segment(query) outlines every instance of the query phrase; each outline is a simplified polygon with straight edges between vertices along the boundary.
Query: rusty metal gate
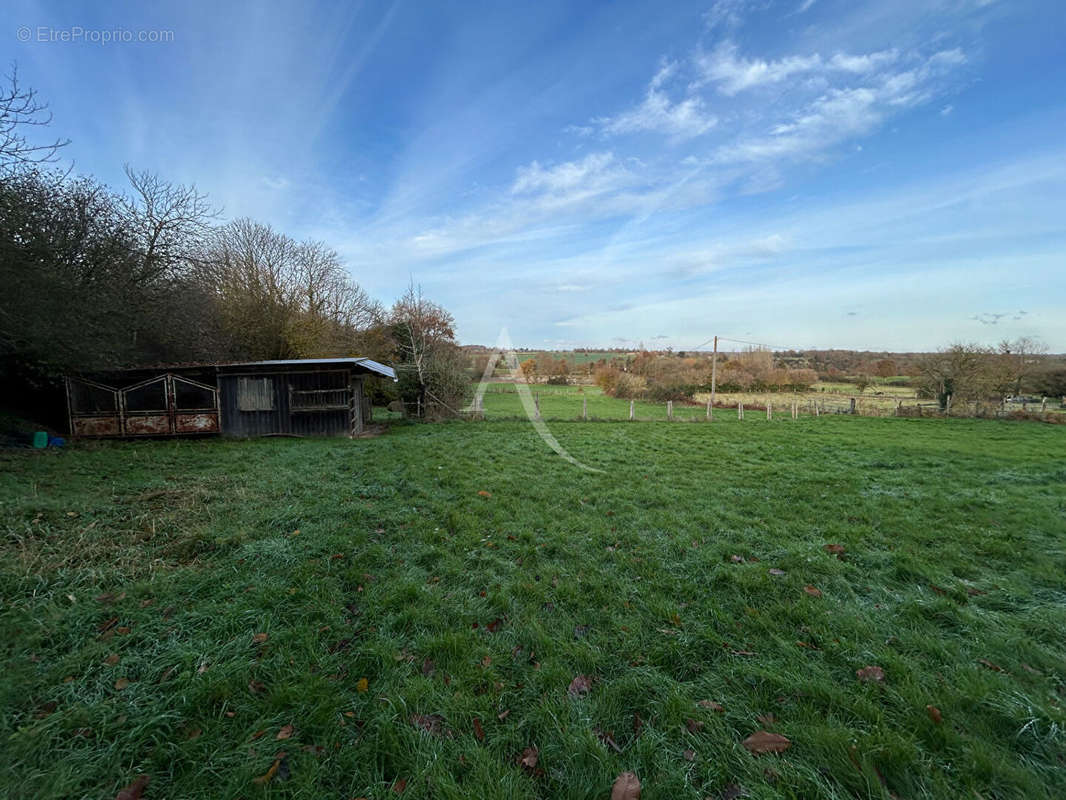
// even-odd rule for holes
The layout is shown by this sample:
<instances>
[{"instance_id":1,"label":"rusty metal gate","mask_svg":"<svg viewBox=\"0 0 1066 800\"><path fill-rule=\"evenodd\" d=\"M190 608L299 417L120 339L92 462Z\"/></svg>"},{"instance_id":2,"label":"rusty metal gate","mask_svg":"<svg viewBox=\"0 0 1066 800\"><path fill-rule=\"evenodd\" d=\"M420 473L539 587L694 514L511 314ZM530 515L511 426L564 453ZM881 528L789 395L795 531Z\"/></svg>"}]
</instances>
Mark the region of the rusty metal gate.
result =
<instances>
[{"instance_id":1,"label":"rusty metal gate","mask_svg":"<svg viewBox=\"0 0 1066 800\"><path fill-rule=\"evenodd\" d=\"M87 437L184 435L218 433L220 429L218 391L216 387L173 374L167 373L121 388L82 378L67 378L66 383L71 435Z\"/></svg>"}]
</instances>

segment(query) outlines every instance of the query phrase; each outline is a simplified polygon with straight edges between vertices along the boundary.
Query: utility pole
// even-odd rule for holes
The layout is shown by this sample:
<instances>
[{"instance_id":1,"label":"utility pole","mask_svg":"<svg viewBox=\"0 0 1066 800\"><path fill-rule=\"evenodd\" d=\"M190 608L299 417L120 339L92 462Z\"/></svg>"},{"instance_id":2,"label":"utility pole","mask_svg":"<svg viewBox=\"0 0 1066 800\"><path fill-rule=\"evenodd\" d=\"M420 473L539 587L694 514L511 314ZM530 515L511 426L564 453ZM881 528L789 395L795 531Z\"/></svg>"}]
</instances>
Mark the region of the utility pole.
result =
<instances>
[{"instance_id":1,"label":"utility pole","mask_svg":"<svg viewBox=\"0 0 1066 800\"><path fill-rule=\"evenodd\" d=\"M718 337L717 334L714 338L712 361L711 387L710 398L710 405L713 409L716 389L716 371L718 347Z\"/></svg>"}]
</instances>

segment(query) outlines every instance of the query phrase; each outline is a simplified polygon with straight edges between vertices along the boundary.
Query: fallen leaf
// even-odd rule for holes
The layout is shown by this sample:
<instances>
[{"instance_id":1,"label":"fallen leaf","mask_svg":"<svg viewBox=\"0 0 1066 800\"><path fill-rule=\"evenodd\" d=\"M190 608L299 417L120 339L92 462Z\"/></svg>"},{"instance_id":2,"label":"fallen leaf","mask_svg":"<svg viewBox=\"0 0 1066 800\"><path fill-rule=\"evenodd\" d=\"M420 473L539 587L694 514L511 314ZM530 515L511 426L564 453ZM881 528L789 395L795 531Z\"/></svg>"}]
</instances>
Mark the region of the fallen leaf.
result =
<instances>
[{"instance_id":1,"label":"fallen leaf","mask_svg":"<svg viewBox=\"0 0 1066 800\"><path fill-rule=\"evenodd\" d=\"M150 606L154 603L154 599L150 598L146 598L140 602L140 607L145 608Z\"/></svg>"},{"instance_id":2,"label":"fallen leaf","mask_svg":"<svg viewBox=\"0 0 1066 800\"><path fill-rule=\"evenodd\" d=\"M584 638L587 634L589 630L589 625L577 625L574 629L574 639L580 639Z\"/></svg>"},{"instance_id":3,"label":"fallen leaf","mask_svg":"<svg viewBox=\"0 0 1066 800\"><path fill-rule=\"evenodd\" d=\"M950 592L936 585L929 584L929 588L933 590L937 594L941 596L948 596Z\"/></svg>"},{"instance_id":4,"label":"fallen leaf","mask_svg":"<svg viewBox=\"0 0 1066 800\"><path fill-rule=\"evenodd\" d=\"M502 619L497 618L492 622L485 626L487 630L492 633L495 633L499 630L503 623Z\"/></svg>"},{"instance_id":5,"label":"fallen leaf","mask_svg":"<svg viewBox=\"0 0 1066 800\"><path fill-rule=\"evenodd\" d=\"M1003 670L1001 667L993 663L986 659L978 659L978 663L993 671L998 672L1002 672Z\"/></svg>"},{"instance_id":6,"label":"fallen leaf","mask_svg":"<svg viewBox=\"0 0 1066 800\"><path fill-rule=\"evenodd\" d=\"M336 560L345 558L345 555L342 553L336 553L338 554L333 554L331 557L332 560Z\"/></svg>"},{"instance_id":7,"label":"fallen leaf","mask_svg":"<svg viewBox=\"0 0 1066 800\"><path fill-rule=\"evenodd\" d=\"M612 787L610 800L639 800L641 795L641 784L636 774L628 771L618 775Z\"/></svg>"},{"instance_id":8,"label":"fallen leaf","mask_svg":"<svg viewBox=\"0 0 1066 800\"><path fill-rule=\"evenodd\" d=\"M366 693L368 690L368 679L364 677L358 680L356 684L356 688L357 692L362 693Z\"/></svg>"},{"instance_id":9,"label":"fallen leaf","mask_svg":"<svg viewBox=\"0 0 1066 800\"><path fill-rule=\"evenodd\" d=\"M392 786L392 791L397 794L401 793L406 790L407 781L404 777L396 780Z\"/></svg>"},{"instance_id":10,"label":"fallen leaf","mask_svg":"<svg viewBox=\"0 0 1066 800\"><path fill-rule=\"evenodd\" d=\"M484 740L485 736L483 728L481 723L478 718L473 718L473 728L475 737L479 742Z\"/></svg>"},{"instance_id":11,"label":"fallen leaf","mask_svg":"<svg viewBox=\"0 0 1066 800\"><path fill-rule=\"evenodd\" d=\"M485 655L481 661L481 665L486 668L491 665L492 661L491 656Z\"/></svg>"},{"instance_id":12,"label":"fallen leaf","mask_svg":"<svg viewBox=\"0 0 1066 800\"><path fill-rule=\"evenodd\" d=\"M509 715L512 712L508 709L497 715L498 720L502 721L506 719Z\"/></svg>"},{"instance_id":13,"label":"fallen leaf","mask_svg":"<svg viewBox=\"0 0 1066 800\"><path fill-rule=\"evenodd\" d=\"M716 800L734 800L742 796L746 796L747 792L743 788L736 784L726 784L719 793Z\"/></svg>"},{"instance_id":14,"label":"fallen leaf","mask_svg":"<svg viewBox=\"0 0 1066 800\"><path fill-rule=\"evenodd\" d=\"M294 726L291 724L287 724L280 729L276 736L276 740L283 740L288 739L294 734Z\"/></svg>"},{"instance_id":15,"label":"fallen leaf","mask_svg":"<svg viewBox=\"0 0 1066 800\"><path fill-rule=\"evenodd\" d=\"M436 714L428 715L412 715L410 719L411 723L416 727L420 728L426 732L435 735L440 735L442 726L444 721L440 715Z\"/></svg>"},{"instance_id":16,"label":"fallen leaf","mask_svg":"<svg viewBox=\"0 0 1066 800\"><path fill-rule=\"evenodd\" d=\"M128 634L131 632L131 628L127 626L120 626L115 628L115 633L122 635Z\"/></svg>"},{"instance_id":17,"label":"fallen leaf","mask_svg":"<svg viewBox=\"0 0 1066 800\"><path fill-rule=\"evenodd\" d=\"M809 584L804 587L804 592L811 596L816 598L820 598L823 596L821 590Z\"/></svg>"},{"instance_id":18,"label":"fallen leaf","mask_svg":"<svg viewBox=\"0 0 1066 800\"><path fill-rule=\"evenodd\" d=\"M643 721L639 714L640 713L634 713L632 725L633 732L635 736L639 734L643 725Z\"/></svg>"},{"instance_id":19,"label":"fallen leaf","mask_svg":"<svg viewBox=\"0 0 1066 800\"><path fill-rule=\"evenodd\" d=\"M478 490L478 495L482 497L488 498L492 496L491 493L485 490Z\"/></svg>"},{"instance_id":20,"label":"fallen leaf","mask_svg":"<svg viewBox=\"0 0 1066 800\"><path fill-rule=\"evenodd\" d=\"M224 712L226 717L230 718L234 718L236 714L236 712L232 711L228 711Z\"/></svg>"},{"instance_id":21,"label":"fallen leaf","mask_svg":"<svg viewBox=\"0 0 1066 800\"><path fill-rule=\"evenodd\" d=\"M845 553L845 547L839 544L826 544L824 548L826 552L839 556Z\"/></svg>"},{"instance_id":22,"label":"fallen leaf","mask_svg":"<svg viewBox=\"0 0 1066 800\"><path fill-rule=\"evenodd\" d=\"M140 775L132 783L122 789L116 796L116 800L140 800L143 792L150 780L150 777L146 775Z\"/></svg>"},{"instance_id":23,"label":"fallen leaf","mask_svg":"<svg viewBox=\"0 0 1066 800\"><path fill-rule=\"evenodd\" d=\"M518 759L518 763L523 767L530 771L534 770L536 768L539 756L539 750L535 747L527 747Z\"/></svg>"},{"instance_id":24,"label":"fallen leaf","mask_svg":"<svg viewBox=\"0 0 1066 800\"><path fill-rule=\"evenodd\" d=\"M768 713L763 715L757 715L756 717L757 721L763 724L768 726L772 726L776 720L774 713Z\"/></svg>"},{"instance_id":25,"label":"fallen leaf","mask_svg":"<svg viewBox=\"0 0 1066 800\"><path fill-rule=\"evenodd\" d=\"M120 662L120 656L117 654L110 654L104 661L105 665L113 666Z\"/></svg>"},{"instance_id":26,"label":"fallen leaf","mask_svg":"<svg viewBox=\"0 0 1066 800\"><path fill-rule=\"evenodd\" d=\"M253 635L252 639L254 643L262 643L267 641L270 635L266 633L257 633Z\"/></svg>"},{"instance_id":27,"label":"fallen leaf","mask_svg":"<svg viewBox=\"0 0 1066 800\"><path fill-rule=\"evenodd\" d=\"M199 737L202 733L202 729L198 728L194 728L188 732L187 738L190 740L193 740Z\"/></svg>"},{"instance_id":28,"label":"fallen leaf","mask_svg":"<svg viewBox=\"0 0 1066 800\"><path fill-rule=\"evenodd\" d=\"M725 711L725 707L715 701L707 700L702 700L697 703L701 707L708 708L716 712L721 713Z\"/></svg>"},{"instance_id":29,"label":"fallen leaf","mask_svg":"<svg viewBox=\"0 0 1066 800\"><path fill-rule=\"evenodd\" d=\"M931 705L927 705L926 708L928 714L931 720L936 724L941 724L942 720L942 712L935 706Z\"/></svg>"},{"instance_id":30,"label":"fallen leaf","mask_svg":"<svg viewBox=\"0 0 1066 800\"><path fill-rule=\"evenodd\" d=\"M1027 672L1034 675L1042 675L1043 673L1037 670L1031 666L1024 662L1021 662L1021 667Z\"/></svg>"},{"instance_id":31,"label":"fallen leaf","mask_svg":"<svg viewBox=\"0 0 1066 800\"><path fill-rule=\"evenodd\" d=\"M750 752L754 754L779 753L791 747L791 741L782 735L765 731L758 731L747 738L741 743Z\"/></svg>"},{"instance_id":32,"label":"fallen leaf","mask_svg":"<svg viewBox=\"0 0 1066 800\"><path fill-rule=\"evenodd\" d=\"M865 682L874 682L879 683L885 681L885 674L883 669L878 666L868 666L861 669L856 670L856 675L859 680Z\"/></svg>"},{"instance_id":33,"label":"fallen leaf","mask_svg":"<svg viewBox=\"0 0 1066 800\"><path fill-rule=\"evenodd\" d=\"M684 759L691 762L695 760L696 755L694 751L690 749L683 750L683 755Z\"/></svg>"},{"instance_id":34,"label":"fallen leaf","mask_svg":"<svg viewBox=\"0 0 1066 800\"><path fill-rule=\"evenodd\" d=\"M435 666L433 661L428 658L425 658L422 667L422 672L423 676L427 677L431 677L435 672Z\"/></svg>"},{"instance_id":35,"label":"fallen leaf","mask_svg":"<svg viewBox=\"0 0 1066 800\"><path fill-rule=\"evenodd\" d=\"M248 687L250 691L254 694L259 693L265 690L265 684L253 679L249 681Z\"/></svg>"},{"instance_id":36,"label":"fallen leaf","mask_svg":"<svg viewBox=\"0 0 1066 800\"><path fill-rule=\"evenodd\" d=\"M119 619L118 617L113 617L98 625L98 631L103 633L109 630L113 627L118 623Z\"/></svg>"},{"instance_id":37,"label":"fallen leaf","mask_svg":"<svg viewBox=\"0 0 1066 800\"><path fill-rule=\"evenodd\" d=\"M252 741L259 739L268 732L264 729L254 732L250 737Z\"/></svg>"},{"instance_id":38,"label":"fallen leaf","mask_svg":"<svg viewBox=\"0 0 1066 800\"><path fill-rule=\"evenodd\" d=\"M126 677L121 677L115 681L114 686L115 689L120 691L125 689L130 685L130 681Z\"/></svg>"},{"instance_id":39,"label":"fallen leaf","mask_svg":"<svg viewBox=\"0 0 1066 800\"><path fill-rule=\"evenodd\" d=\"M737 554L731 555L731 561L734 563L743 563L745 560L743 556Z\"/></svg>"},{"instance_id":40,"label":"fallen leaf","mask_svg":"<svg viewBox=\"0 0 1066 800\"><path fill-rule=\"evenodd\" d=\"M202 674L206 672L209 668L209 663L205 661L199 665L197 670L197 674Z\"/></svg>"},{"instance_id":41,"label":"fallen leaf","mask_svg":"<svg viewBox=\"0 0 1066 800\"><path fill-rule=\"evenodd\" d=\"M778 568L770 568L768 571L770 575L775 576L782 576L786 574L785 571Z\"/></svg>"},{"instance_id":42,"label":"fallen leaf","mask_svg":"<svg viewBox=\"0 0 1066 800\"><path fill-rule=\"evenodd\" d=\"M702 730L704 726L704 722L690 718L686 720L685 725L689 732L695 734Z\"/></svg>"},{"instance_id":43,"label":"fallen leaf","mask_svg":"<svg viewBox=\"0 0 1066 800\"><path fill-rule=\"evenodd\" d=\"M582 696L588 693L591 688L591 680L588 676L582 675L578 675L573 679L568 688L568 694L574 698Z\"/></svg>"},{"instance_id":44,"label":"fallen leaf","mask_svg":"<svg viewBox=\"0 0 1066 800\"><path fill-rule=\"evenodd\" d=\"M253 783L263 785L270 782L278 772L282 758L277 758L265 774L253 779Z\"/></svg>"}]
</instances>

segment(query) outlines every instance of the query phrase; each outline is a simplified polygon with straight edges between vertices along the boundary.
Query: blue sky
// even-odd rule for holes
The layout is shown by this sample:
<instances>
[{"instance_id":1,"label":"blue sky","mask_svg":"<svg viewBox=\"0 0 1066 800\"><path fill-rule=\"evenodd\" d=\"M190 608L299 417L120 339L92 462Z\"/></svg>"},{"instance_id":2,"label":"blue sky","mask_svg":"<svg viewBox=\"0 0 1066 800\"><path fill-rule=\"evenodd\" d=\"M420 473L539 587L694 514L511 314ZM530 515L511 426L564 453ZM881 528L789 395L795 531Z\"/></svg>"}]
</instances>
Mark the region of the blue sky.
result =
<instances>
[{"instance_id":1,"label":"blue sky","mask_svg":"<svg viewBox=\"0 0 1066 800\"><path fill-rule=\"evenodd\" d=\"M65 154L77 169L121 187L123 163L196 185L224 207L225 217L251 216L297 237L322 239L340 251L356 280L389 304L412 279L455 314L462 342L491 344L505 325L516 344L535 347L636 346L690 348L717 334L786 346L906 350L1030 335L1066 352L1066 16L1057 1L993 0L720 0L716 2L358 3L73 3L8 0L0 53L52 105L54 133L73 139ZM162 42L48 41L76 28L88 31L169 31Z\"/></svg>"}]
</instances>

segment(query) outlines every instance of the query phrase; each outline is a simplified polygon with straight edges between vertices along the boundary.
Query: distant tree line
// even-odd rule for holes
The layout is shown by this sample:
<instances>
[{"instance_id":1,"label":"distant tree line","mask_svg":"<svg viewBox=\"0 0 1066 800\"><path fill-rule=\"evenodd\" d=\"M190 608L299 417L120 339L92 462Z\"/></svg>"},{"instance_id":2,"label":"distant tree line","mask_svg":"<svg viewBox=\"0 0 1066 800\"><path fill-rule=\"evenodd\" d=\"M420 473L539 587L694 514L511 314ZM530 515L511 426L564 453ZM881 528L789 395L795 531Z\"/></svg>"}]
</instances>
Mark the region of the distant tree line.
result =
<instances>
[{"instance_id":1,"label":"distant tree line","mask_svg":"<svg viewBox=\"0 0 1066 800\"><path fill-rule=\"evenodd\" d=\"M413 286L389 309L371 297L353 280L337 252L321 241L298 241L264 223L241 217L224 223L207 197L195 189L126 167L129 186L120 193L87 176L73 176L54 164L63 140L39 148L26 135L50 119L32 91L21 89L13 72L0 93L0 322L0 380L3 405L23 408L35 393L54 388L59 375L138 365L363 355L400 366L400 386L379 388L381 402L402 394L412 407L430 414L463 404L466 387L451 374L459 360L452 317Z\"/></svg>"}]
</instances>

